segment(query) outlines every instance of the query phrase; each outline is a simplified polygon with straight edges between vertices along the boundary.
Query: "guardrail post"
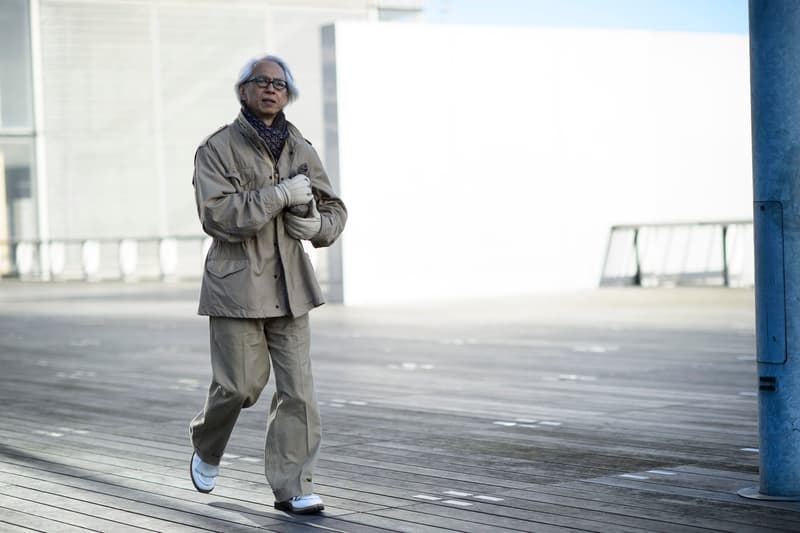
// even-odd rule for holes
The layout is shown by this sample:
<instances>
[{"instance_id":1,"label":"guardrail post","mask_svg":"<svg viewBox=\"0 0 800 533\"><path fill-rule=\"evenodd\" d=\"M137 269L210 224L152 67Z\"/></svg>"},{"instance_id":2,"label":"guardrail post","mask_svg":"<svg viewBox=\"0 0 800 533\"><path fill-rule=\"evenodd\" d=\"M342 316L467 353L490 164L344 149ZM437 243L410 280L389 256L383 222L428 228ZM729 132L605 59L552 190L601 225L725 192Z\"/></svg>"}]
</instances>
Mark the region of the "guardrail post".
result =
<instances>
[{"instance_id":1,"label":"guardrail post","mask_svg":"<svg viewBox=\"0 0 800 533\"><path fill-rule=\"evenodd\" d=\"M50 244L50 267L53 278L58 279L62 276L66 263L66 250L65 243L61 241L52 241Z\"/></svg>"},{"instance_id":2,"label":"guardrail post","mask_svg":"<svg viewBox=\"0 0 800 533\"><path fill-rule=\"evenodd\" d=\"M136 240L130 239L122 239L118 245L118 261L120 276L123 281L131 281L135 279L138 260L138 245Z\"/></svg>"},{"instance_id":3,"label":"guardrail post","mask_svg":"<svg viewBox=\"0 0 800 533\"><path fill-rule=\"evenodd\" d=\"M163 238L159 244L159 257L160 275L162 280L170 280L176 277L178 262L178 244L175 238Z\"/></svg>"},{"instance_id":4,"label":"guardrail post","mask_svg":"<svg viewBox=\"0 0 800 533\"><path fill-rule=\"evenodd\" d=\"M82 243L81 251L82 267L85 280L88 281L97 281L100 263L100 243L95 240L87 240Z\"/></svg>"},{"instance_id":5,"label":"guardrail post","mask_svg":"<svg viewBox=\"0 0 800 533\"><path fill-rule=\"evenodd\" d=\"M633 240L635 263L636 269L633 284L640 287L642 286L642 272L639 252L638 241L640 228L636 227L634 230L634 236Z\"/></svg>"},{"instance_id":6,"label":"guardrail post","mask_svg":"<svg viewBox=\"0 0 800 533\"><path fill-rule=\"evenodd\" d=\"M16 244L15 253L16 270L21 280L22 279L28 279L33 275L35 256L35 247L32 243L25 241L21 241Z\"/></svg>"},{"instance_id":7,"label":"guardrail post","mask_svg":"<svg viewBox=\"0 0 800 533\"><path fill-rule=\"evenodd\" d=\"M727 246L727 241L728 225L724 224L722 226L722 261L723 283L724 287L729 287L730 285Z\"/></svg>"}]
</instances>

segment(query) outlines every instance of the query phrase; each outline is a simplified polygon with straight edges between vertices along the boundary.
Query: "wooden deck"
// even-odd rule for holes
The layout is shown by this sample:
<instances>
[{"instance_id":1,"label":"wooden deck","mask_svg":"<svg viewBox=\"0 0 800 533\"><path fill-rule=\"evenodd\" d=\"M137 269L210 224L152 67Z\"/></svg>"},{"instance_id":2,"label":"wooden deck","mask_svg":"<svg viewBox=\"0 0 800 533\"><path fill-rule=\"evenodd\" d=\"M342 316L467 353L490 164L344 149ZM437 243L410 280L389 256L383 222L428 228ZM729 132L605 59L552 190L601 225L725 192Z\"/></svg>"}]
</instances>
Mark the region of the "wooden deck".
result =
<instances>
[{"instance_id":1,"label":"wooden deck","mask_svg":"<svg viewBox=\"0 0 800 533\"><path fill-rule=\"evenodd\" d=\"M3 281L0 288L0 531L385 531L545 532L554 531L731 531L800 531L800 504L745 500L735 494L739 488L757 485L757 436L752 292L741 290L613 290L402 309L368 309L327 306L312 313L314 367L323 420L323 448L316 475L317 490L326 502L323 516L296 518L272 509L273 497L263 475L263 434L272 384L253 408L244 411L229 445L216 489L209 496L195 492L188 477L188 422L202 406L209 376L206 320L194 315L197 287L183 284L26 284Z\"/></svg>"}]
</instances>

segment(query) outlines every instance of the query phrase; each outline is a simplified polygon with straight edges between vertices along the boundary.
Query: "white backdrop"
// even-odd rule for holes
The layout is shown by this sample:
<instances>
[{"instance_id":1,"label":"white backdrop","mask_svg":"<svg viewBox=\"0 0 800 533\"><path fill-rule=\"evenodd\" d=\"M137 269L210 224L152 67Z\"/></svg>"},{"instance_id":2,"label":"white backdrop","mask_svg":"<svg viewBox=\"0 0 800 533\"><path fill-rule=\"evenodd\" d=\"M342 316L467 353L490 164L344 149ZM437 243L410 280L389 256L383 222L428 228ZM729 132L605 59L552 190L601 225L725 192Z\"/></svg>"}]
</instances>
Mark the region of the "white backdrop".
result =
<instances>
[{"instance_id":1,"label":"white backdrop","mask_svg":"<svg viewBox=\"0 0 800 533\"><path fill-rule=\"evenodd\" d=\"M656 32L358 23L337 23L335 28L341 192L351 214L343 241L344 302L353 304L437 300L596 287L611 224L751 218L752 214L748 44L745 36Z\"/></svg>"}]
</instances>

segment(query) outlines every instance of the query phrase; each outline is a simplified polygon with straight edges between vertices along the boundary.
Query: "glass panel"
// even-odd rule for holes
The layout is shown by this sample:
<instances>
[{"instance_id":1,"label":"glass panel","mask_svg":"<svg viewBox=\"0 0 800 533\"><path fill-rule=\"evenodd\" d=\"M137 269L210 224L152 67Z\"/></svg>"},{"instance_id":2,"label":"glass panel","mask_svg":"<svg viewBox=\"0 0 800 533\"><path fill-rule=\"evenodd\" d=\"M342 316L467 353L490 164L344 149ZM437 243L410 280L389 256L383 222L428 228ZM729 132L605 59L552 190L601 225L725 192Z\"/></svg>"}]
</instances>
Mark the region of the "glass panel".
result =
<instances>
[{"instance_id":1,"label":"glass panel","mask_svg":"<svg viewBox=\"0 0 800 533\"><path fill-rule=\"evenodd\" d=\"M23 240L37 240L36 210L33 196L33 167L34 155L32 139L0 139L0 276L11 272L15 263L13 242Z\"/></svg>"},{"instance_id":2,"label":"glass panel","mask_svg":"<svg viewBox=\"0 0 800 533\"><path fill-rule=\"evenodd\" d=\"M11 128L33 129L31 56L30 47L30 29L28 0L1 0L0 5L0 130Z\"/></svg>"}]
</instances>

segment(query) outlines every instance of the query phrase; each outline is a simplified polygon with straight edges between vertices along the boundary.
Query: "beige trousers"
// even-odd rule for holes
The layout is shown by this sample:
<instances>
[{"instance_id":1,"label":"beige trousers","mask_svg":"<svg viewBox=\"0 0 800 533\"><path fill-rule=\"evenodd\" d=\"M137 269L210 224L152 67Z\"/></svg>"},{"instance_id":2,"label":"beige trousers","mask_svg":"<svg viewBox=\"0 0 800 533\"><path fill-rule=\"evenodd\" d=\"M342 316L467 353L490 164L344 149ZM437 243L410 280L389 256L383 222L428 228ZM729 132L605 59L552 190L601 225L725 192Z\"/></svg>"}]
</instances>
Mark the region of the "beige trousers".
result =
<instances>
[{"instance_id":1,"label":"beige trousers","mask_svg":"<svg viewBox=\"0 0 800 533\"><path fill-rule=\"evenodd\" d=\"M192 443L200 458L213 465L219 464L241 409L254 405L269 378L270 367L274 368L276 388L269 411L265 448L265 473L278 502L313 492L312 475L319 451L321 436L320 418L315 396L310 359L310 335L308 314L297 318L287 317L260 319L210 317L212 380L204 408L190 423Z\"/></svg>"}]
</instances>

